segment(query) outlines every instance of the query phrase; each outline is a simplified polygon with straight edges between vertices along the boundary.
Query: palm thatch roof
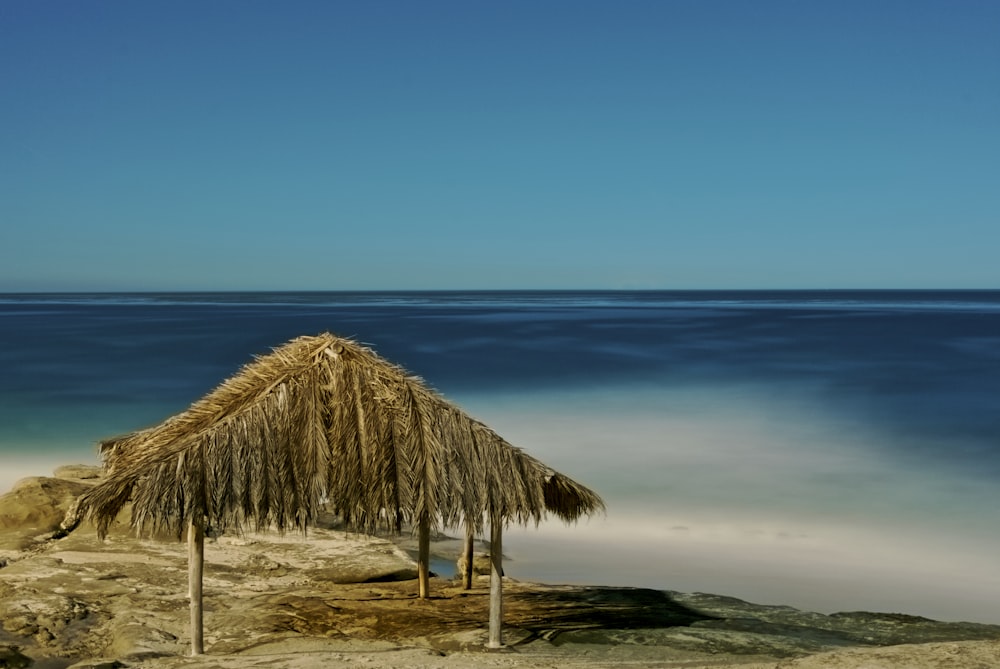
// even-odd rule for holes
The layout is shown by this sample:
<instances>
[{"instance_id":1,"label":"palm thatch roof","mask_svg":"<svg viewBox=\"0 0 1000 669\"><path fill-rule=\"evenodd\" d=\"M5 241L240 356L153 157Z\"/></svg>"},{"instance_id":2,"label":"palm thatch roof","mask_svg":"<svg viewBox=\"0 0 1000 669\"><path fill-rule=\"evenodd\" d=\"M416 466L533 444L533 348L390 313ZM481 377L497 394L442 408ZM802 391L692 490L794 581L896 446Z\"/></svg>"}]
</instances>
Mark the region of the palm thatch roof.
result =
<instances>
[{"instance_id":1,"label":"palm thatch roof","mask_svg":"<svg viewBox=\"0 0 1000 669\"><path fill-rule=\"evenodd\" d=\"M139 531L173 531L179 538L191 520L220 529L308 528L324 505L343 515L353 526L366 531L420 521L452 527L464 524L481 533L488 517L521 524L538 522L550 512L567 522L603 509L600 496L524 453L402 369L355 342L325 333L296 339L255 360L183 412L154 427L106 441L101 446L109 476L79 499L76 514L94 521L102 537L127 502L132 503L132 525Z\"/></svg>"}]
</instances>

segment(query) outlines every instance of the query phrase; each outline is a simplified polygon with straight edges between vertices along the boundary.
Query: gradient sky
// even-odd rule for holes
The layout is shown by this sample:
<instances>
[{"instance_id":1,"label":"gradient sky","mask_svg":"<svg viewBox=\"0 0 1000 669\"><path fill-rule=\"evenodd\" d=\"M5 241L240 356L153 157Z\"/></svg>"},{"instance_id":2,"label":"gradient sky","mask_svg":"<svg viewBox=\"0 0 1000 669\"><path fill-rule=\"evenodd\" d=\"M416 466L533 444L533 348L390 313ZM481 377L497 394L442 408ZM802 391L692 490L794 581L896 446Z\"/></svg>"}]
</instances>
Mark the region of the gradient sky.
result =
<instances>
[{"instance_id":1,"label":"gradient sky","mask_svg":"<svg viewBox=\"0 0 1000 669\"><path fill-rule=\"evenodd\" d=\"M258 1L138 2L8 0L0 4L0 291L69 290L263 290L563 288L1000 288L1000 4L993 0L848 2L739 0L418 2L262 2Z\"/></svg>"}]
</instances>

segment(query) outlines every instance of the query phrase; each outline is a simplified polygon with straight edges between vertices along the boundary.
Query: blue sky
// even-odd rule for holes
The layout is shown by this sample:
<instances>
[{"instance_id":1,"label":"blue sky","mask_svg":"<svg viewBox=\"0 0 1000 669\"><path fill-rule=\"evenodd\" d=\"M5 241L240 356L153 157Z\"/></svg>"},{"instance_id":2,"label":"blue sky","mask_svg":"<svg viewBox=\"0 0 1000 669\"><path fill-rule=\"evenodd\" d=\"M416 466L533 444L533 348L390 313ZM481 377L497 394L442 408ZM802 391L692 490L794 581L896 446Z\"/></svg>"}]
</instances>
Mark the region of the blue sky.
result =
<instances>
[{"instance_id":1,"label":"blue sky","mask_svg":"<svg viewBox=\"0 0 1000 669\"><path fill-rule=\"evenodd\" d=\"M978 2L644 1L416 2L89 2L12 0L0 6L0 290L261 290L565 288L1000 288L1000 2Z\"/></svg>"}]
</instances>

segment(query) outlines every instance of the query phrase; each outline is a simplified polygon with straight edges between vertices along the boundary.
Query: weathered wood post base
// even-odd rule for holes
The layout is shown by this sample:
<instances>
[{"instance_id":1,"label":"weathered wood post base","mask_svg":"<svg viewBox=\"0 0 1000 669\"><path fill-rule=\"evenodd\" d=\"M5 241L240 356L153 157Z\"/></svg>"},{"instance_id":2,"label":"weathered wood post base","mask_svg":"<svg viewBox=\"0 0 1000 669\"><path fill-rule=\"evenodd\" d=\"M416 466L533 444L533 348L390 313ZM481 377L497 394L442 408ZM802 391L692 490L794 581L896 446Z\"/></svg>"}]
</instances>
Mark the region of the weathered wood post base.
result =
<instances>
[{"instance_id":1,"label":"weathered wood post base","mask_svg":"<svg viewBox=\"0 0 1000 669\"><path fill-rule=\"evenodd\" d=\"M474 576L474 567L473 563L474 555L474 533L471 524L467 524L463 548L463 552L466 569L463 578L463 585L465 590L471 590Z\"/></svg>"},{"instance_id":2,"label":"weathered wood post base","mask_svg":"<svg viewBox=\"0 0 1000 669\"><path fill-rule=\"evenodd\" d=\"M190 617L192 648L191 653L193 657L204 653L203 620L203 576L204 554L204 530L203 523L197 519L192 519L188 529L189 557L189 579Z\"/></svg>"},{"instance_id":3,"label":"weathered wood post base","mask_svg":"<svg viewBox=\"0 0 1000 669\"><path fill-rule=\"evenodd\" d=\"M430 533L430 522L428 518L422 517L419 522L418 553L418 566L419 598L426 599L429 597L429 555Z\"/></svg>"},{"instance_id":4,"label":"weathered wood post base","mask_svg":"<svg viewBox=\"0 0 1000 669\"><path fill-rule=\"evenodd\" d=\"M503 604L502 599L502 521L495 513L491 518L491 536L490 559L491 564L490 581L490 607L488 648L499 648L503 646L502 633Z\"/></svg>"}]
</instances>

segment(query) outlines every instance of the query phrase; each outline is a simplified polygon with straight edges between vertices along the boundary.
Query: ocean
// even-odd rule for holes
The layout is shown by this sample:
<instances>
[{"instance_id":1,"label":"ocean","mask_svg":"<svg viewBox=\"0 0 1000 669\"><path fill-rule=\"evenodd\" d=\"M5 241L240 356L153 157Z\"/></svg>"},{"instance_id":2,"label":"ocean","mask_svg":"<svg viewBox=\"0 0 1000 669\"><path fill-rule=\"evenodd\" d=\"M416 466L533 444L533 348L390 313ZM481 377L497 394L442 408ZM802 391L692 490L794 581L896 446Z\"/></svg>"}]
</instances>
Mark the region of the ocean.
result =
<instances>
[{"instance_id":1,"label":"ocean","mask_svg":"<svg viewBox=\"0 0 1000 669\"><path fill-rule=\"evenodd\" d=\"M57 464L98 461L97 440L154 424L186 407L252 358L299 335L328 331L356 339L409 370L524 450L603 494L608 514L566 526L555 520L506 533L507 575L519 579L709 592L823 612L854 610L897 611L940 619L1000 623L1000 532L1000 291L526 291L522 292L0 294L0 490L23 476L47 474Z\"/></svg>"}]
</instances>

